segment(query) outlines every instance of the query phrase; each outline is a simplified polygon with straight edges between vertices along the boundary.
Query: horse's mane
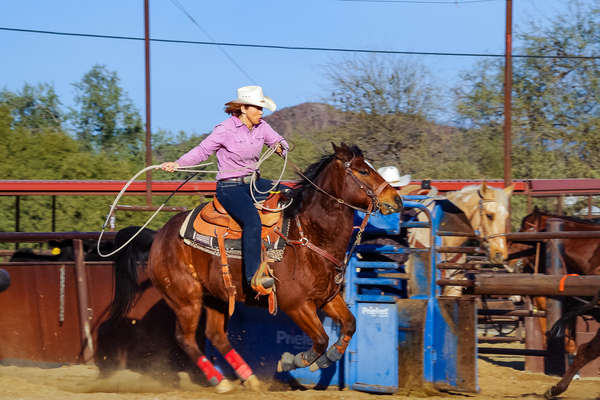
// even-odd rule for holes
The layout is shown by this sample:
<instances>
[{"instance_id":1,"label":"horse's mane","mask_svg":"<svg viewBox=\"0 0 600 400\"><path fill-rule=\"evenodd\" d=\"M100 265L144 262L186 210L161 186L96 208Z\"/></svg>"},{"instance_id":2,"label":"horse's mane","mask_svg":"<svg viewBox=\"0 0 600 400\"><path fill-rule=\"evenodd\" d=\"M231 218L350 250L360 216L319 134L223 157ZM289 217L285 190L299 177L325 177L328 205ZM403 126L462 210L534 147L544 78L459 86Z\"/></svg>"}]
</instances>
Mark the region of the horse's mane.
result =
<instances>
[{"instance_id":1,"label":"horse's mane","mask_svg":"<svg viewBox=\"0 0 600 400\"><path fill-rule=\"evenodd\" d=\"M487 187L488 190L493 190L496 195L495 201L499 203L505 203L506 206L508 206L508 197L501 188L497 188L489 185ZM452 193L460 198L460 194L469 194L480 190L483 184L478 184L476 185L471 185L465 186L459 190L449 193Z\"/></svg>"},{"instance_id":2,"label":"horse's mane","mask_svg":"<svg viewBox=\"0 0 600 400\"><path fill-rule=\"evenodd\" d=\"M292 191L292 204L285 211L285 217L293 217L298 214L310 190L316 190L309 181L310 179L313 183L325 167L335 158L335 154L323 155L317 162L308 166L303 173L304 177L301 176L301 180ZM348 146L348 148L355 157L363 157L362 151L355 145Z\"/></svg>"},{"instance_id":3,"label":"horse's mane","mask_svg":"<svg viewBox=\"0 0 600 400\"><path fill-rule=\"evenodd\" d=\"M523 229L525 220L529 217L538 215L547 217L560 219L571 222L589 225L598 225L600 222L595 219L587 219L578 217L556 214L551 212L543 209L541 209L535 206L533 211L522 219L521 229L522 227Z\"/></svg>"}]
</instances>

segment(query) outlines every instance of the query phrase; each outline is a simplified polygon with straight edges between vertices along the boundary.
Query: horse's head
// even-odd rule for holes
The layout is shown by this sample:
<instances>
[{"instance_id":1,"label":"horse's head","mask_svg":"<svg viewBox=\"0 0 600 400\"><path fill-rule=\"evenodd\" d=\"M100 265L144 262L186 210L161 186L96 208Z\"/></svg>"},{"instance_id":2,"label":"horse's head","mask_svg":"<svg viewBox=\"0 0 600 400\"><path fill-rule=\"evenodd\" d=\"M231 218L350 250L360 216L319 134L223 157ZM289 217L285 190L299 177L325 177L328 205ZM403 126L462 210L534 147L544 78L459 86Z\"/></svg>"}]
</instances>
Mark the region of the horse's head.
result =
<instances>
[{"instance_id":1,"label":"horse's head","mask_svg":"<svg viewBox=\"0 0 600 400\"><path fill-rule=\"evenodd\" d=\"M551 215L541 210L536 206L535 206L533 211L522 219L520 231L523 232L542 232L545 228L546 219Z\"/></svg>"},{"instance_id":2,"label":"horse's head","mask_svg":"<svg viewBox=\"0 0 600 400\"><path fill-rule=\"evenodd\" d=\"M468 186L457 192L447 197L456 204L465 214L469 220L473 229L482 241L484 246L487 250L491 261L495 263L500 263L508 257L508 249L506 237L509 214L509 202L513 189L513 185L503 189L495 188L488 186L485 182L480 185L472 186Z\"/></svg>"},{"instance_id":3,"label":"horse's head","mask_svg":"<svg viewBox=\"0 0 600 400\"><path fill-rule=\"evenodd\" d=\"M402 211L403 205L402 200L397 191L382 178L364 158L362 153L358 147L354 146L350 147L343 143L339 147L332 143L336 165L343 173L343 177L339 181L339 196L344 199L347 203L360 208L378 210L383 214L388 214Z\"/></svg>"}]
</instances>

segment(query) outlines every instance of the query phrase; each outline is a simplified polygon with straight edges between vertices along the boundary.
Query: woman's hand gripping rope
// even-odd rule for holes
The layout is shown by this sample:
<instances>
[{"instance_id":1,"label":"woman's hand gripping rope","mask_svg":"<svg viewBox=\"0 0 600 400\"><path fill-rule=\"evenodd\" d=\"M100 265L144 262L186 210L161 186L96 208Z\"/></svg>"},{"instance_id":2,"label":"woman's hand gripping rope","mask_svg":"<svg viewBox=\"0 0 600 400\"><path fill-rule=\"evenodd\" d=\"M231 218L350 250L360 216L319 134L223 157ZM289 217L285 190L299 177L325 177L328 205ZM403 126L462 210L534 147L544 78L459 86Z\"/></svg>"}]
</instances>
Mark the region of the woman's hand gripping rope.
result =
<instances>
[{"instance_id":1,"label":"woman's hand gripping rope","mask_svg":"<svg viewBox=\"0 0 600 400\"><path fill-rule=\"evenodd\" d=\"M160 165L160 169L161 169L168 172L175 172L180 167L178 163L176 162L165 162L161 164Z\"/></svg>"}]
</instances>

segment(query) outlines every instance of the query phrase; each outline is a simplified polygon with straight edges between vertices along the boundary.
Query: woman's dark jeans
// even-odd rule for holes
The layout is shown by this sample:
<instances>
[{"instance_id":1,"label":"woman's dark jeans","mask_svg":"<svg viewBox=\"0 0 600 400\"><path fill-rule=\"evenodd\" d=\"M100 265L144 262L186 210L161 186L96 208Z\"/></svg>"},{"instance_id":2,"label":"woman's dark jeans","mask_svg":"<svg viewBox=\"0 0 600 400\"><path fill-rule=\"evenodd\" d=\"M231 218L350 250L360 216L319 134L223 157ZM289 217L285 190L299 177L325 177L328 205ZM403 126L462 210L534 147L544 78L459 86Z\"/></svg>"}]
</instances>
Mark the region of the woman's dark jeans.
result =
<instances>
[{"instance_id":1,"label":"woman's dark jeans","mask_svg":"<svg viewBox=\"0 0 600 400\"><path fill-rule=\"evenodd\" d=\"M240 226L242 229L242 247L243 261L245 269L245 276L249 283L260 264L261 260L261 223L259 215L252 198L250 194L250 185L245 183L225 181L217 181L216 197L227 211ZM269 180L265 179L259 179L256 183L257 188L262 191L265 191L272 187L273 183ZM264 200L268 195L255 192L254 195L257 200Z\"/></svg>"}]
</instances>

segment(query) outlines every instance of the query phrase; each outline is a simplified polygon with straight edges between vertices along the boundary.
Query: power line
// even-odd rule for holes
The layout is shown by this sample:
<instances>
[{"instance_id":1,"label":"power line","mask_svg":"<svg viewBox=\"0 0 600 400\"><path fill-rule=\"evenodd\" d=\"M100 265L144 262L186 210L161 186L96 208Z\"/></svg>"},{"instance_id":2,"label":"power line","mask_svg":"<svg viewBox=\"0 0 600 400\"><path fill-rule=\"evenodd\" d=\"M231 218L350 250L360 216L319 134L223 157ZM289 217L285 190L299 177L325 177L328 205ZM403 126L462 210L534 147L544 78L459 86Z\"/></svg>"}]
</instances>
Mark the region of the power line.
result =
<instances>
[{"instance_id":1,"label":"power line","mask_svg":"<svg viewBox=\"0 0 600 400\"><path fill-rule=\"evenodd\" d=\"M500 57L504 58L505 54L482 53L431 52L415 51L380 50L366 49L312 47L256 44L238 43L197 41L168 39L150 38L149 41L161 43L208 45L254 48L285 50L316 51L333 52L367 53L390 54L415 55L449 56L466 57ZM144 41L143 37L109 35L89 34L27 29L3 27L0 27L0 30L7 31L33 33L63 36L83 37L92 38L125 40ZM570 56L552 55L523 55L513 54L512 58L553 59L600 59L600 56L588 56L574 55Z\"/></svg>"},{"instance_id":2,"label":"power line","mask_svg":"<svg viewBox=\"0 0 600 400\"><path fill-rule=\"evenodd\" d=\"M464 0L460 1L456 0L441 1L441 0L436 1L416 0L339 0L337 1L354 2L377 3L394 3L417 4L441 4L456 5L474 3L480 3L496 1L505 1L503 0Z\"/></svg>"},{"instance_id":3,"label":"power line","mask_svg":"<svg viewBox=\"0 0 600 400\"><path fill-rule=\"evenodd\" d=\"M204 34L209 39L213 42L216 42L210 34L203 28L199 24L191 14L176 0L171 0L172 4L173 4L183 13L190 19L192 23L198 27ZM235 60L235 59L228 54L222 46L218 46L218 48L230 61L240 71L244 74L248 80L252 83L256 82Z\"/></svg>"}]
</instances>

